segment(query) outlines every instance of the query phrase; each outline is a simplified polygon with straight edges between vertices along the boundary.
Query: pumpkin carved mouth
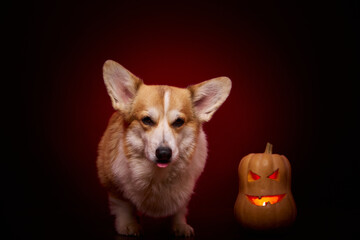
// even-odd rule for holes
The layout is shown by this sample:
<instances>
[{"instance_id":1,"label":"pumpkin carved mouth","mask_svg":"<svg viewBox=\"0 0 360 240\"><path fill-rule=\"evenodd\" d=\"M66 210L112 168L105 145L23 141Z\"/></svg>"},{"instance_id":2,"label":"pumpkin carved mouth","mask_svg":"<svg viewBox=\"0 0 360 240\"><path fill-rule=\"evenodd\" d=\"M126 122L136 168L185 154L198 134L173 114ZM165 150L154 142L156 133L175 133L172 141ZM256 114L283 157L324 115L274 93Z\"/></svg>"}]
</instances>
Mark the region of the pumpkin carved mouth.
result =
<instances>
[{"instance_id":1,"label":"pumpkin carved mouth","mask_svg":"<svg viewBox=\"0 0 360 240\"><path fill-rule=\"evenodd\" d=\"M269 204L275 204L281 201L285 196L285 194L282 194L278 195L272 195L260 196L256 196L246 195L249 201L253 204L257 206L266 206Z\"/></svg>"}]
</instances>

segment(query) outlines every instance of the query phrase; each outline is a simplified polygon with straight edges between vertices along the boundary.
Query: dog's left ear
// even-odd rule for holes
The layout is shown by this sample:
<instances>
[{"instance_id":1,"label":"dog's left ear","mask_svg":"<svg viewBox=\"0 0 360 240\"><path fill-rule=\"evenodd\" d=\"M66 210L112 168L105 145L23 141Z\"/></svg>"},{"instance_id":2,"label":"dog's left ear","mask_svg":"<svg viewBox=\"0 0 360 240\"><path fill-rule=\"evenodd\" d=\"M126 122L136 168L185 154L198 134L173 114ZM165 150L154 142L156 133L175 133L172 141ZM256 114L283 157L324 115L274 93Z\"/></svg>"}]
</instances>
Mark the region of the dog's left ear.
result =
<instances>
[{"instance_id":1,"label":"dog's left ear","mask_svg":"<svg viewBox=\"0 0 360 240\"><path fill-rule=\"evenodd\" d=\"M188 87L191 93L193 105L195 112L196 116L198 117L201 122L206 122L210 120L212 116L216 111L228 97L232 86L231 80L227 77L219 77L194 85Z\"/></svg>"}]
</instances>

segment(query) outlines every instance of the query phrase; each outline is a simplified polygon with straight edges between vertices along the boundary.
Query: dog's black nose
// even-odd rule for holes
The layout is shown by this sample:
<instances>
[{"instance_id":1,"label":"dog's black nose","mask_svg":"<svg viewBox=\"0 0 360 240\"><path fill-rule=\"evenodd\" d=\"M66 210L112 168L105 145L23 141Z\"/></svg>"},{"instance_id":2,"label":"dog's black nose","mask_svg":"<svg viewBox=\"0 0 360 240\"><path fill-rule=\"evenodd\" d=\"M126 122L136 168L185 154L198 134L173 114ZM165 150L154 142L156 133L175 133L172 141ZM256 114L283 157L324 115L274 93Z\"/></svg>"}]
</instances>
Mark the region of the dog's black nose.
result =
<instances>
[{"instance_id":1,"label":"dog's black nose","mask_svg":"<svg viewBox=\"0 0 360 240\"><path fill-rule=\"evenodd\" d=\"M158 162L163 163L167 163L169 162L172 155L172 151L171 148L167 147L158 147L156 150L156 156L158 160Z\"/></svg>"}]
</instances>

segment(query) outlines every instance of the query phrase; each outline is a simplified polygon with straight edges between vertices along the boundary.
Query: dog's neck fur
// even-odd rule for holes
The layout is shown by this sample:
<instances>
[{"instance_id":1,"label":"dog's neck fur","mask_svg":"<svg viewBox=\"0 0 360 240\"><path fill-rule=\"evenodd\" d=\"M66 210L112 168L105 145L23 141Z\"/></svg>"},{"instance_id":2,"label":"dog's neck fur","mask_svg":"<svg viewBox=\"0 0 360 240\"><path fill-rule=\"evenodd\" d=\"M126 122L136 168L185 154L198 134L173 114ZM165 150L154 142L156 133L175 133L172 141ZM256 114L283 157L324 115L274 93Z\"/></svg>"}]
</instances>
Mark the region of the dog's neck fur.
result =
<instances>
[{"instance_id":1,"label":"dog's neck fur","mask_svg":"<svg viewBox=\"0 0 360 240\"><path fill-rule=\"evenodd\" d=\"M126 130L122 129L118 129L118 131L114 131L114 137L120 132L125 133L123 138L118 138L117 153L112 165L113 176L117 176L117 185L122 187L122 198L131 200L136 206L139 211L152 216L165 216L173 214L182 205L186 205L190 198L193 191L194 185L204 168L207 155L207 143L205 135L201 127L198 136L194 145L194 150L192 156L186 161L180 161L180 159L166 168L159 168L152 162L145 158L126 158L123 148L124 144L124 137L126 140ZM158 200L163 198L177 198L177 201L169 201L165 203ZM114 113L117 117L121 118L120 113ZM124 127L121 123L118 127ZM163 207L165 205L168 207Z\"/></svg>"}]
</instances>

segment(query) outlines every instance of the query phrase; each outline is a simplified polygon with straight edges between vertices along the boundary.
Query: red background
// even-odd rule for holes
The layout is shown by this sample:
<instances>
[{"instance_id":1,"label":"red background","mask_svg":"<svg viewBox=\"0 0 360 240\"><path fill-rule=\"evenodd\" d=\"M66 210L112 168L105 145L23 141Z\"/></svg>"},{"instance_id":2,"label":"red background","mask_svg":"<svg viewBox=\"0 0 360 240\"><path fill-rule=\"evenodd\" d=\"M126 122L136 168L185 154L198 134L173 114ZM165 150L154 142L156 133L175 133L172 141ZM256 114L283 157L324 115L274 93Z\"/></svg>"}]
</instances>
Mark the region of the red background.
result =
<instances>
[{"instance_id":1,"label":"red background","mask_svg":"<svg viewBox=\"0 0 360 240\"><path fill-rule=\"evenodd\" d=\"M349 205L344 196L353 197L356 179L359 113L358 98L355 82L360 76L355 68L359 65L356 22L358 18L358 6L355 2L345 1L322 4L288 3L256 3L209 2L193 3L183 1L147 4L138 2L102 3L65 3L52 1L40 3L28 3L17 9L21 28L10 28L21 44L21 70L16 71L22 80L20 100L25 107L18 112L25 128L20 139L14 138L15 146L14 151L20 154L12 174L6 206L11 233L15 238L21 237L113 239L115 235L107 208L106 192L98 182L95 165L97 145L113 110L102 79L102 66L105 60L112 59L120 63L148 84L165 84L183 87L219 76L227 76L232 79L233 87L230 96L210 122L204 125L209 144L209 156L205 170L198 183L190 204L189 223L193 225L198 238L252 238L236 225L232 213L237 193L237 167L241 158L249 153L264 151L266 142L274 144L274 152L287 155L293 170L293 192L299 214L295 226L285 237L304 237L311 232L315 234L352 234L352 225L345 219L358 210L358 206ZM162 232L161 224L145 219L148 239Z\"/></svg>"}]
</instances>

